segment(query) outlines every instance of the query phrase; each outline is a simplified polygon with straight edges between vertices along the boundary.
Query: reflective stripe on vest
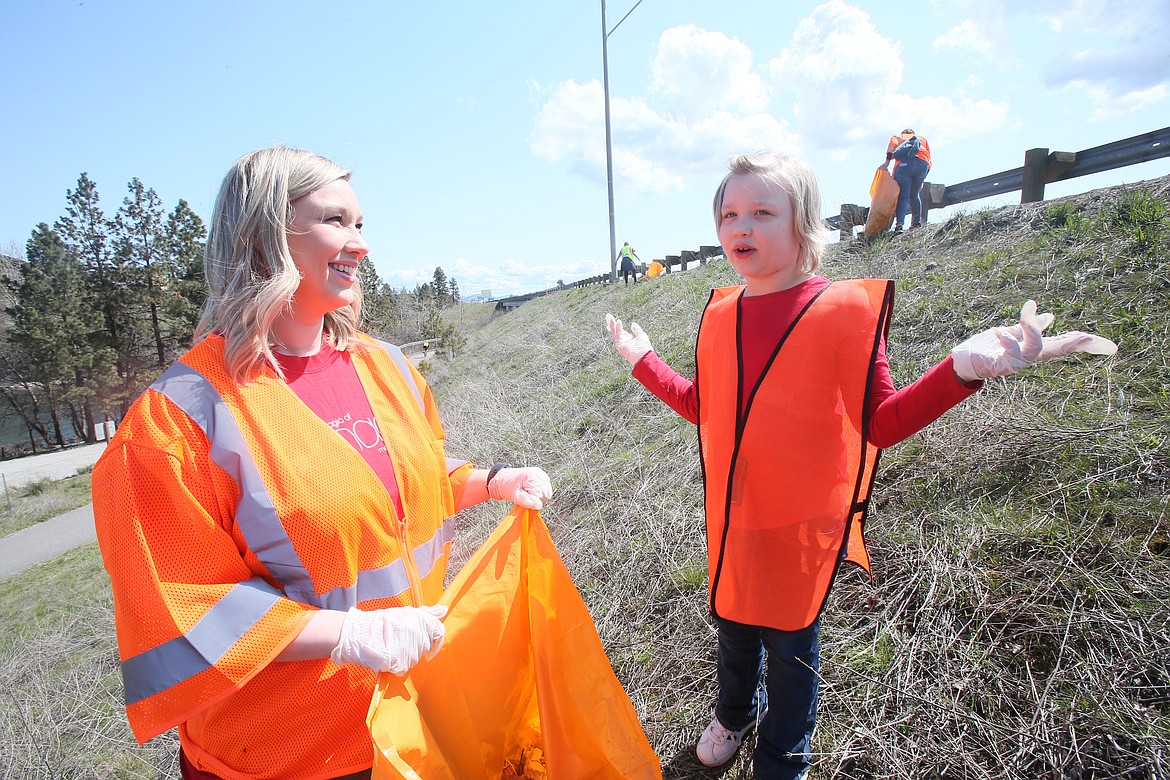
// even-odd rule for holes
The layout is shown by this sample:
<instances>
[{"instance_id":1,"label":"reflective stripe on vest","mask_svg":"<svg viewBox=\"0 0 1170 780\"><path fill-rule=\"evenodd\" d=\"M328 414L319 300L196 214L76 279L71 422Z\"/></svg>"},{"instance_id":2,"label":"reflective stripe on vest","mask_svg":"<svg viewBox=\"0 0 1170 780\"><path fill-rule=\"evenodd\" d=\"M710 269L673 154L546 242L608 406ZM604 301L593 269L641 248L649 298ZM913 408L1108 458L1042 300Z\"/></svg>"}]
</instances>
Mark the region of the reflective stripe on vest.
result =
<instances>
[{"instance_id":1,"label":"reflective stripe on vest","mask_svg":"<svg viewBox=\"0 0 1170 780\"><path fill-rule=\"evenodd\" d=\"M310 576L283 527L265 483L236 420L220 393L202 373L185 363L175 362L149 387L179 408L203 431L209 442L209 458L233 478L240 490L235 521L249 548L285 590L279 591L258 577L232 587L183 635L121 662L127 706L148 698L211 667L253 627L282 596L319 608L345 611L363 601L392 597L411 588L406 566L402 558L377 569L359 571L354 585L317 594ZM425 578L443 557L445 546L454 538L454 519L447 518L435 534L410 551L420 576ZM424 400L397 346L381 344L395 361L425 414ZM453 470L466 462L448 458L447 463Z\"/></svg>"},{"instance_id":2,"label":"reflective stripe on vest","mask_svg":"<svg viewBox=\"0 0 1170 780\"><path fill-rule=\"evenodd\" d=\"M287 597L299 602L326 609L347 610L361 601L393 596L408 589L410 585L404 562L400 559L384 567L360 572L354 585L318 594L307 570L294 548L276 511L270 495L231 410L211 382L193 367L176 361L149 388L165 396L202 429L210 442L210 458L235 480L241 490L235 520L250 549L281 584ZM426 576L442 556L444 546L454 538L454 520L448 517L436 535L414 549L413 554L420 576ZM381 343L400 369L425 413L423 398L410 372L402 362L405 358L396 346ZM465 462L447 458L447 463L460 465Z\"/></svg>"},{"instance_id":3,"label":"reflective stripe on vest","mask_svg":"<svg viewBox=\"0 0 1170 780\"><path fill-rule=\"evenodd\" d=\"M126 707L148 698L213 666L264 616L280 597L280 593L261 578L254 578L232 588L196 622L186 634L121 662Z\"/></svg>"}]
</instances>

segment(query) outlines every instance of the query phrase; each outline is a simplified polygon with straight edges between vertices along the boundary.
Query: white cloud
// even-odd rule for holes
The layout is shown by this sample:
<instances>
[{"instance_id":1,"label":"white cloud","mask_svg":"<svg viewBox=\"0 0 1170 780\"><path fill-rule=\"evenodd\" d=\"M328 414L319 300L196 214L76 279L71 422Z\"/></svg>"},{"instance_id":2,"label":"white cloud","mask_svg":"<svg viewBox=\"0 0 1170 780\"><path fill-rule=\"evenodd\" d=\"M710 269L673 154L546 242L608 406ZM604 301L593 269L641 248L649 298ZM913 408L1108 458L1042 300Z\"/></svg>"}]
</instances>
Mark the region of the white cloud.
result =
<instances>
[{"instance_id":1,"label":"white cloud","mask_svg":"<svg viewBox=\"0 0 1170 780\"><path fill-rule=\"evenodd\" d=\"M937 53L944 53L948 50L976 55L985 59L994 58L996 47L995 43L973 19L966 19L962 23L936 38L932 43L932 49Z\"/></svg>"},{"instance_id":2,"label":"white cloud","mask_svg":"<svg viewBox=\"0 0 1170 780\"><path fill-rule=\"evenodd\" d=\"M1168 97L1168 91L1166 85L1159 85L1146 90L1131 90L1122 95L1113 95L1106 88L1086 86L1087 92L1096 108L1088 120L1092 122L1102 121L1136 112L1145 107L1164 100Z\"/></svg>"},{"instance_id":3,"label":"white cloud","mask_svg":"<svg viewBox=\"0 0 1170 780\"><path fill-rule=\"evenodd\" d=\"M693 24L666 30L660 38L652 67L650 92L662 98L665 106L673 115L683 117L704 117L723 109L735 112L754 113L766 110L768 105L767 88L762 78L753 69L753 56L751 50L739 40L718 32L707 31Z\"/></svg>"},{"instance_id":4,"label":"white cloud","mask_svg":"<svg viewBox=\"0 0 1170 780\"><path fill-rule=\"evenodd\" d=\"M966 47L996 60L1005 69L1021 66L1008 33L1008 20L1022 16L1027 22L1037 18L1051 33L1048 39L1030 23L1028 37L1018 44L1033 49L1055 47L1056 51L1041 67L1041 82L1052 90L1072 90L1087 97L1093 109L1093 121L1132 113L1165 99L1170 92L1170 60L1166 42L1170 37L1170 0L1034 0L1028 3L1009 4L1003 0L963 0L952 5L965 21L935 41L935 47Z\"/></svg>"},{"instance_id":5,"label":"white cloud","mask_svg":"<svg viewBox=\"0 0 1170 780\"><path fill-rule=\"evenodd\" d=\"M949 143L971 135L998 129L1007 119L1007 106L993 101L943 96L916 97L901 91L904 68L900 44L878 33L868 13L839 0L831 0L819 6L797 26L787 47L769 63L774 89L793 94L792 111L800 119L800 128L806 139L838 160L847 159L853 150L882 146L889 134L908 125L921 129L928 138Z\"/></svg>"},{"instance_id":6,"label":"white cloud","mask_svg":"<svg viewBox=\"0 0 1170 780\"><path fill-rule=\"evenodd\" d=\"M604 120L604 98L601 85L595 80L581 85L572 79L556 86L548 99L537 114L533 131L529 140L532 151L538 157L555 163L567 158L580 162L591 161L594 165L599 156L604 167L604 140L591 144L586 140L598 136L597 129Z\"/></svg>"},{"instance_id":7,"label":"white cloud","mask_svg":"<svg viewBox=\"0 0 1170 780\"><path fill-rule=\"evenodd\" d=\"M629 192L672 193L686 188L692 180L705 180L719 173L730 154L767 148L790 152L799 152L800 142L785 121L765 112L767 94L763 80L753 72L751 50L735 39L690 25L666 30L659 39L648 99L610 97L614 182ZM529 143L535 156L553 163L566 162L576 174L601 182L605 181L604 134L598 132L604 121L604 93L600 82L579 83L569 80L553 87L539 110Z\"/></svg>"}]
</instances>

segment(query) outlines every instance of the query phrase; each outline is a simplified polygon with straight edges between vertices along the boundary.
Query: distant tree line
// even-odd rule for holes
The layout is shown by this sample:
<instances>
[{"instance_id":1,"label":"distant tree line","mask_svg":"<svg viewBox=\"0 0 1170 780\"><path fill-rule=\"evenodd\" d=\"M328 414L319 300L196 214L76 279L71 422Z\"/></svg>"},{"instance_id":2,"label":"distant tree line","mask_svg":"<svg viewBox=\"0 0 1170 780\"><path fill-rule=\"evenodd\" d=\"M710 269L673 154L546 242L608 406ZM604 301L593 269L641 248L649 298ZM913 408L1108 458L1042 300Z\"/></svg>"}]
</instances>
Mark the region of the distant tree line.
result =
<instances>
[{"instance_id":1,"label":"distant tree line","mask_svg":"<svg viewBox=\"0 0 1170 780\"><path fill-rule=\"evenodd\" d=\"M3 417L19 419L32 448L63 446L76 436L88 442L96 439L95 426L108 419L119 422L132 402L169 364L189 347L206 293L201 267L207 232L203 221L182 198L168 213L156 192L134 177L121 204L111 216L103 212L97 185L83 172L75 189L67 190L65 213L52 224L39 223L26 243L23 258L3 256L1 269L4 318L0 318L0 407ZM459 301L458 283L436 267L433 280L411 291L395 290L384 282L367 256L358 269L363 292L363 328L376 337L396 343L443 338L455 349L463 340L441 317L442 310Z\"/></svg>"}]
</instances>

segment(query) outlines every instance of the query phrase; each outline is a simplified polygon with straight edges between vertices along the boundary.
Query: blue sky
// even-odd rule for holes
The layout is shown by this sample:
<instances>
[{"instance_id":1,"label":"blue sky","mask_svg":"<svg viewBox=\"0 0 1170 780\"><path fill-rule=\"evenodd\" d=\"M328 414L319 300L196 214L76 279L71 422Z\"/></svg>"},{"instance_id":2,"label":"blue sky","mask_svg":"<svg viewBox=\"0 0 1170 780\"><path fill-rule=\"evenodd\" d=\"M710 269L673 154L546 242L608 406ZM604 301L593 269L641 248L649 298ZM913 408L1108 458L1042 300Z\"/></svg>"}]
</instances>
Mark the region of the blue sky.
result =
<instances>
[{"instance_id":1,"label":"blue sky","mask_svg":"<svg viewBox=\"0 0 1170 780\"><path fill-rule=\"evenodd\" d=\"M609 249L603 110L600 0L474 0L310 2L208 2L7 0L0 4L0 103L6 112L0 135L0 251L20 253L35 224L62 216L67 192L85 171L98 185L107 214L116 211L133 176L156 190L169 211L182 197L207 220L220 178L234 159L253 149L280 143L315 150L352 169L376 268L390 285L413 288L441 266L465 292L523 293L609 271ZM644 0L608 38L617 242L630 241L644 261L715 242L710 198L731 154L770 148L804 157L818 170L829 217L844 203L868 203L868 186L890 134L910 125L931 141L935 162L929 181L952 184L1019 166L1028 147L1075 151L1170 126L1170 0L927 0L912 17L905 3L831 0L823 4L769 0ZM1049 197L1170 174L1168 159L1048 186ZM610 0L606 6L611 30L638 0ZM1017 203L1016 193L989 204L965 204L951 209Z\"/></svg>"}]
</instances>

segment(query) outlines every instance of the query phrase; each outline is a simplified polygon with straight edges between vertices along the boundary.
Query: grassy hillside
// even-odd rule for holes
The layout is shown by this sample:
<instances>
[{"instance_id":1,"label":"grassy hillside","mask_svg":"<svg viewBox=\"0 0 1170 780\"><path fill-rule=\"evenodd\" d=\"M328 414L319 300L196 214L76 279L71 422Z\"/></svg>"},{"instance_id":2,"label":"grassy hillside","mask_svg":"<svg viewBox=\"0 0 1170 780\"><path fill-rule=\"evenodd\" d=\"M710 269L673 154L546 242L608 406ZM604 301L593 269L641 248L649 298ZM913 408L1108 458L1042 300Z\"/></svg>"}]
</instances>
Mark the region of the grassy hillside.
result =
<instances>
[{"instance_id":1,"label":"grassy hillside","mask_svg":"<svg viewBox=\"0 0 1170 780\"><path fill-rule=\"evenodd\" d=\"M817 778L1170 778L1170 534L1167 529L1170 314L1170 179L1146 187L1098 191L1069 200L967 214L872 247L834 246L824 271L831 277L882 276L899 283L889 358L898 384L911 382L971 332L1013 321L1026 297L1057 316L1054 328L1099 331L1121 345L1115 359L1072 359L995 382L930 428L883 454L868 535L875 562L873 583L852 570L839 580L825 618ZM705 610L706 570L695 430L635 383L603 330L606 311L642 324L663 356L685 374L692 372L695 327L711 286L736 282L726 262L648 282L573 290L541 298L489 321L476 309L467 346L454 361L428 364L454 456L544 466L557 491L545 517L669 778L749 777L742 759L723 772L704 771L692 758L693 743L710 718L714 692L714 633ZM124 723L107 584L94 545L6 580L0 592L0 674L10 689L0 699L0 777L177 777L173 733L139 748ZM503 513L498 503L462 515L455 556L465 558Z\"/></svg>"},{"instance_id":2,"label":"grassy hillside","mask_svg":"<svg viewBox=\"0 0 1170 780\"><path fill-rule=\"evenodd\" d=\"M976 212L870 247L835 245L824 270L830 277L879 276L898 280L889 360L898 385L912 381L975 330L1016 321L1022 301L1032 297L1057 317L1053 330L1091 329L1116 340L1121 353L1110 360L1075 358L996 382L928 429L884 453L868 533L875 564L873 584L854 569L838 583L825 619L821 721L814 744L818 777L1170 777L1170 618L1167 501L1170 371L1167 367L1170 215L1166 180L1147 188L1100 191L1070 200ZM640 284L581 289L535 300L472 334L465 356L432 372L448 429L449 449L479 459L543 465L553 476L556 495L545 515L669 777L710 777L691 757L691 748L714 706L714 632L705 613L705 553L695 431L631 379L603 329L605 312L641 323L662 355L685 375L692 371L695 328L710 287L736 281L726 262ZM480 539L494 515L465 529L469 544ZM742 760L727 774L744 776Z\"/></svg>"}]
</instances>

